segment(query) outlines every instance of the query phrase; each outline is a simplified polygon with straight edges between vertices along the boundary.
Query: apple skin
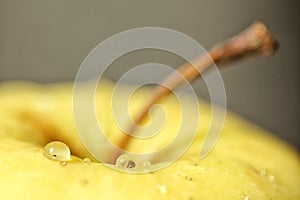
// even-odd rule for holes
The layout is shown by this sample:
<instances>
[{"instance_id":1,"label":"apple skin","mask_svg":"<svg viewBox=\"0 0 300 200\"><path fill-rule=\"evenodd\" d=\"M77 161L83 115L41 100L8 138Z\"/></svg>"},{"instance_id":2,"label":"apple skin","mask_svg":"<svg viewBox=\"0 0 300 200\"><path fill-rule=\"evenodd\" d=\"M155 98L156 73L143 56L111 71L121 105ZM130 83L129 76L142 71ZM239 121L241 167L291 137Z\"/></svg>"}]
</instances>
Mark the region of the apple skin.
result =
<instances>
[{"instance_id":1,"label":"apple skin","mask_svg":"<svg viewBox=\"0 0 300 200\"><path fill-rule=\"evenodd\" d=\"M0 165L0 193L1 199L159 199L207 199L300 199L300 158L298 153L290 146L273 135L231 112L227 114L221 137L212 152L205 159L198 159L199 151L209 124L210 114L209 104L199 100L202 113L202 122L197 135L191 146L185 154L170 166L152 173L136 174L129 174L117 171L97 162L84 163L81 158L89 157L93 159L82 145L76 133L72 111L72 84L63 84L41 85L23 82L12 82L0 84ZM43 146L49 142L56 140L62 141L70 147L73 155L71 161L64 165L59 162L50 160L43 156ZM140 143L136 141L130 142L129 150L145 151L166 145L173 136L167 134L171 129L166 126L158 138ZM108 107L97 105L97 118L104 124L104 128L109 133L108 137L113 141L118 139L117 135L112 135L116 129ZM97 94L102 93L101 98L110 99L112 85L107 82L102 87L98 89ZM176 103L171 96L164 102L167 112L178 112ZM175 117L168 117L171 123L176 122ZM148 93L144 91L140 95Z\"/></svg>"}]
</instances>

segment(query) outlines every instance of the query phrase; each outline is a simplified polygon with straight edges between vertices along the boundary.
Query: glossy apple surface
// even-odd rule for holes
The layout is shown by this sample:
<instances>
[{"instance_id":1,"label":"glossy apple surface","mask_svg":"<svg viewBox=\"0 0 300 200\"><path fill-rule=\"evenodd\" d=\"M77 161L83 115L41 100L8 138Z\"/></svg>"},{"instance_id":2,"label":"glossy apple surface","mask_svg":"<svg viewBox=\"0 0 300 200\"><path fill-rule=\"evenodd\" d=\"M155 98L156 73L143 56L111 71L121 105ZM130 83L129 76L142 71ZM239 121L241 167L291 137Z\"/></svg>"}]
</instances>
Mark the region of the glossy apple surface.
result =
<instances>
[{"instance_id":1,"label":"glossy apple surface","mask_svg":"<svg viewBox=\"0 0 300 200\"><path fill-rule=\"evenodd\" d=\"M30 83L2 83L0 87L0 163L0 191L1 199L152 199L178 199L182 200L215 199L300 199L300 163L299 154L288 145L264 130L242 119L238 116L230 112L227 115L222 134L213 151L204 160L198 157L205 133L209 125L210 113L209 105L200 100L202 116L197 136L188 151L178 160L168 167L152 173L138 174L129 174L117 171L96 162L83 162L80 158L91 157L81 144L76 132L72 111L72 84L43 85L43 86ZM60 139L69 146L73 155L73 160L66 164L50 160L43 156L43 148L46 143ZM162 147L173 137L171 126L165 126L161 135L148 141L131 141L129 150L144 151ZM117 140L117 136L112 134L116 130L109 107L102 105L97 105L97 115L108 135L111 140ZM168 115L168 123L177 124L177 116L179 111L176 102L172 97L164 101ZM110 99L112 85L107 83L97 91L104 98ZM132 106L133 110L138 103Z\"/></svg>"}]
</instances>

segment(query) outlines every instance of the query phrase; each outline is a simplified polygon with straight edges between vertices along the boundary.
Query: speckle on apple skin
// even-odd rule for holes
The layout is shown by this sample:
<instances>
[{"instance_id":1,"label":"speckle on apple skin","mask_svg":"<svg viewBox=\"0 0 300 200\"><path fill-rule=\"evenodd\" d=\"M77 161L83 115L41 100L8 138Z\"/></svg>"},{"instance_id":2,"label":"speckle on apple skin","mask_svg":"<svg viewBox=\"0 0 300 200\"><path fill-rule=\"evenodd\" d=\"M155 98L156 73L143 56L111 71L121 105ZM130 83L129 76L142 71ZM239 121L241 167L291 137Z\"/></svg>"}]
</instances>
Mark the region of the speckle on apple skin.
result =
<instances>
[{"instance_id":1,"label":"speckle on apple skin","mask_svg":"<svg viewBox=\"0 0 300 200\"><path fill-rule=\"evenodd\" d=\"M88 179L84 178L80 180L80 184L83 186L89 185L87 184L89 183Z\"/></svg>"}]
</instances>

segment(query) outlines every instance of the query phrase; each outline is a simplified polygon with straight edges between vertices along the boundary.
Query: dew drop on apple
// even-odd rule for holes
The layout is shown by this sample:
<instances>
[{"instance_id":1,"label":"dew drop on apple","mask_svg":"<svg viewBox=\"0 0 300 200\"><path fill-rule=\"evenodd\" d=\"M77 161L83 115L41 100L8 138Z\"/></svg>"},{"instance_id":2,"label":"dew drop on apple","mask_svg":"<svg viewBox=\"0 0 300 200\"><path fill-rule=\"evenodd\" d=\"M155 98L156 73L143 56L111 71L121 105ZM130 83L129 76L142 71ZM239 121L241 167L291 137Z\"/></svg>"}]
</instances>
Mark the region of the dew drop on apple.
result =
<instances>
[{"instance_id":1,"label":"dew drop on apple","mask_svg":"<svg viewBox=\"0 0 300 200\"><path fill-rule=\"evenodd\" d=\"M194 179L190 176L185 176L185 179L189 181L192 181Z\"/></svg>"},{"instance_id":2,"label":"dew drop on apple","mask_svg":"<svg viewBox=\"0 0 300 200\"><path fill-rule=\"evenodd\" d=\"M86 158L83 159L83 162L86 163L90 163L92 161L90 159L86 157Z\"/></svg>"},{"instance_id":3,"label":"dew drop on apple","mask_svg":"<svg viewBox=\"0 0 300 200\"><path fill-rule=\"evenodd\" d=\"M266 169L262 169L261 171L260 169L260 175L265 176L267 173Z\"/></svg>"},{"instance_id":4,"label":"dew drop on apple","mask_svg":"<svg viewBox=\"0 0 300 200\"><path fill-rule=\"evenodd\" d=\"M244 200L249 200L249 197L245 195L241 195L241 199Z\"/></svg>"},{"instance_id":5,"label":"dew drop on apple","mask_svg":"<svg viewBox=\"0 0 300 200\"><path fill-rule=\"evenodd\" d=\"M47 158L52 160L61 161L65 161L70 160L71 153L69 147L65 144L61 142L57 141L55 141L47 144L44 148L44 150L43 155Z\"/></svg>"},{"instance_id":6,"label":"dew drop on apple","mask_svg":"<svg viewBox=\"0 0 300 200\"><path fill-rule=\"evenodd\" d=\"M66 161L60 161L60 165L64 167L69 163Z\"/></svg>"},{"instance_id":7,"label":"dew drop on apple","mask_svg":"<svg viewBox=\"0 0 300 200\"><path fill-rule=\"evenodd\" d=\"M147 160L144 160L142 163L142 167L144 168L148 168L151 167L151 162Z\"/></svg>"},{"instance_id":8,"label":"dew drop on apple","mask_svg":"<svg viewBox=\"0 0 300 200\"><path fill-rule=\"evenodd\" d=\"M261 170L260 171L260 175L263 176L268 177L266 178L270 181L274 181L275 177L271 174L267 173L268 172L264 169L263 169Z\"/></svg>"},{"instance_id":9,"label":"dew drop on apple","mask_svg":"<svg viewBox=\"0 0 300 200\"><path fill-rule=\"evenodd\" d=\"M132 169L136 167L136 163L134 157L129 154L124 154L120 155L116 161L116 166L122 169Z\"/></svg>"},{"instance_id":10,"label":"dew drop on apple","mask_svg":"<svg viewBox=\"0 0 300 200\"><path fill-rule=\"evenodd\" d=\"M166 194L167 192L167 186L163 185L157 185L157 188L161 194Z\"/></svg>"},{"instance_id":11,"label":"dew drop on apple","mask_svg":"<svg viewBox=\"0 0 300 200\"><path fill-rule=\"evenodd\" d=\"M272 175L269 175L268 178L269 181L274 181L275 179L276 178Z\"/></svg>"}]
</instances>

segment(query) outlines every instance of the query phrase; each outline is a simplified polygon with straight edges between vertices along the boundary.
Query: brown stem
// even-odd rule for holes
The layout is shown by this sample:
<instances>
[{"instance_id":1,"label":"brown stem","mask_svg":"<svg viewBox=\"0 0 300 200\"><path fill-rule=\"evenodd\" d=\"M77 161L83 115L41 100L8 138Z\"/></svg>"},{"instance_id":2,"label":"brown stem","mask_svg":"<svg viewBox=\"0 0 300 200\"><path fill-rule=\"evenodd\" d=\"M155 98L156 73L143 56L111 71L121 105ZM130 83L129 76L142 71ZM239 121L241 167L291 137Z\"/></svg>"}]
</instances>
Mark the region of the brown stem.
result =
<instances>
[{"instance_id":1,"label":"brown stem","mask_svg":"<svg viewBox=\"0 0 300 200\"><path fill-rule=\"evenodd\" d=\"M254 22L253 24L242 32L226 41L214 47L206 54L202 55L193 62L193 64L187 63L177 69L180 74L176 73L172 73L164 80L162 85L157 86L154 90L150 95L148 99L150 99L145 104L134 120L136 125L132 126L127 130L127 134L123 134L118 144L117 144L120 148L124 149L129 142L131 137L129 134L133 133L135 131L136 127L144 118L148 112L151 107L156 103L163 97L167 95L174 89L181 84L187 80L192 81L197 77L203 72L215 63L220 64L226 62L230 62L249 55L260 55L267 56L272 54L276 50L278 46L276 41L273 37L268 31L266 27L263 23L259 22Z\"/></svg>"}]
</instances>

